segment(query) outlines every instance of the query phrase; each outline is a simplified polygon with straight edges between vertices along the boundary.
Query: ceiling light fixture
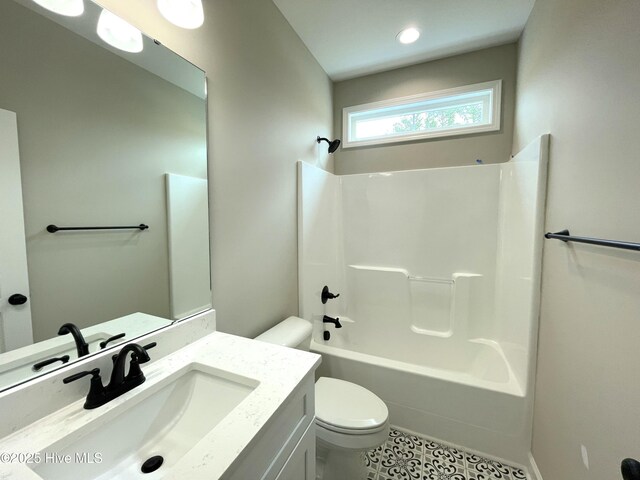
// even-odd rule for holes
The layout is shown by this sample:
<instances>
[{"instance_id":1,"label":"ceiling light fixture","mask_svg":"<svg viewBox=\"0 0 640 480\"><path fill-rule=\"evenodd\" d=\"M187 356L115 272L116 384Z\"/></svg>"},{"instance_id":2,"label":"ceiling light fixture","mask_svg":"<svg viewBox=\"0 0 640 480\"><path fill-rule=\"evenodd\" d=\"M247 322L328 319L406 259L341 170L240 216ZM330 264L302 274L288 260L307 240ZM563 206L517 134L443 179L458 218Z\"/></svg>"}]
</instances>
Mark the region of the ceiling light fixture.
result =
<instances>
[{"instance_id":1,"label":"ceiling light fixture","mask_svg":"<svg viewBox=\"0 0 640 480\"><path fill-rule=\"evenodd\" d=\"M403 30L395 37L400 43L405 44L409 44L413 43L418 40L420 36L420 32L417 28L411 27Z\"/></svg>"},{"instance_id":2,"label":"ceiling light fixture","mask_svg":"<svg viewBox=\"0 0 640 480\"><path fill-rule=\"evenodd\" d=\"M160 12L168 21L179 27L187 29L195 29L200 27L204 21L204 16L202 0L158 0L157 5Z\"/></svg>"},{"instance_id":3,"label":"ceiling light fixture","mask_svg":"<svg viewBox=\"0 0 640 480\"><path fill-rule=\"evenodd\" d=\"M101 39L110 45L126 52L137 53L143 51L143 40L141 32L124 20L107 10L103 10L99 18L97 28L97 32Z\"/></svg>"},{"instance_id":4,"label":"ceiling light fixture","mask_svg":"<svg viewBox=\"0 0 640 480\"><path fill-rule=\"evenodd\" d=\"M61 15L73 17L82 15L84 11L84 5L83 0L32 0L37 4L48 10Z\"/></svg>"}]
</instances>

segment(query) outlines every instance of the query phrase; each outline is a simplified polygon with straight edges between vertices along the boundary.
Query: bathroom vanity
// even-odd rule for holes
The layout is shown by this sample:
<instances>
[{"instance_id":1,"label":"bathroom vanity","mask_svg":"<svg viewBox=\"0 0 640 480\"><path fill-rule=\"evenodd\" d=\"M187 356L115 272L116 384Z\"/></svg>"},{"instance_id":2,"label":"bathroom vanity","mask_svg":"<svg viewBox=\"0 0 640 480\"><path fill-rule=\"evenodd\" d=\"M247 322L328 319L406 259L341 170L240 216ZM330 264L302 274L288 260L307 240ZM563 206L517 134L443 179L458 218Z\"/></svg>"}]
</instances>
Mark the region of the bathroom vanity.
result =
<instances>
[{"instance_id":1,"label":"bathroom vanity","mask_svg":"<svg viewBox=\"0 0 640 480\"><path fill-rule=\"evenodd\" d=\"M4 456L0 466L0 478L21 480L81 478L85 479L142 478L185 479L315 479L314 371L321 361L318 355L212 331L200 339L171 353L150 350L151 362L141 366L147 380L143 384L98 408L89 410L82 408L89 385L88 377L65 386L61 381L72 373L93 368L101 361L94 357L69 369L57 371L2 394L0 404L4 412L15 407L17 417L30 410L41 411L49 398L66 397L73 401L25 425L16 423L11 433L0 440L0 451ZM149 474L141 473L142 465L153 457L161 457L162 464ZM140 345L153 340L150 335L139 340ZM174 331L171 335L175 340L180 334Z\"/></svg>"}]
</instances>

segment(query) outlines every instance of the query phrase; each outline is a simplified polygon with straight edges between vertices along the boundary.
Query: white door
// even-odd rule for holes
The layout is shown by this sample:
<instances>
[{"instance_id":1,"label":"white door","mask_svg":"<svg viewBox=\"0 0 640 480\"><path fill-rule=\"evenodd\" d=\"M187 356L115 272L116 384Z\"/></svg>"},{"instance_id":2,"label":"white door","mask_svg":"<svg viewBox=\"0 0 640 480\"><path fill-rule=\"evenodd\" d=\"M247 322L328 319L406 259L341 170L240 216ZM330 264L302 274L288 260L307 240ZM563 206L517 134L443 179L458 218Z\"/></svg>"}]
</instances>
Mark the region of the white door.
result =
<instances>
[{"instance_id":1,"label":"white door","mask_svg":"<svg viewBox=\"0 0 640 480\"><path fill-rule=\"evenodd\" d=\"M27 264L21 183L16 113L0 109L0 220L2 224L0 228L0 352L7 351L33 343Z\"/></svg>"}]
</instances>

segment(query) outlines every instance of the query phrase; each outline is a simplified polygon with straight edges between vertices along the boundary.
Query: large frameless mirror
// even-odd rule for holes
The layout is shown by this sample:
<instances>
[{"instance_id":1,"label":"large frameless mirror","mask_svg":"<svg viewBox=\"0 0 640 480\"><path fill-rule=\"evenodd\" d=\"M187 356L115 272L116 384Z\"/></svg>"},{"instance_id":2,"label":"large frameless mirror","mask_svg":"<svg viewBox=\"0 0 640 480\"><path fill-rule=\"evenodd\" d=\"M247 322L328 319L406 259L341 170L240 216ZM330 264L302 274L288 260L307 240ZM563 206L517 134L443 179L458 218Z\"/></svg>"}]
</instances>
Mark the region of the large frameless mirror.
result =
<instances>
[{"instance_id":1,"label":"large frameless mirror","mask_svg":"<svg viewBox=\"0 0 640 480\"><path fill-rule=\"evenodd\" d=\"M51 0L5 0L0 3L0 209L4 218L0 239L0 390L79 359L211 308L206 137L206 79L203 71L88 0L56 2L67 5L82 5L81 11L54 13Z\"/></svg>"}]
</instances>

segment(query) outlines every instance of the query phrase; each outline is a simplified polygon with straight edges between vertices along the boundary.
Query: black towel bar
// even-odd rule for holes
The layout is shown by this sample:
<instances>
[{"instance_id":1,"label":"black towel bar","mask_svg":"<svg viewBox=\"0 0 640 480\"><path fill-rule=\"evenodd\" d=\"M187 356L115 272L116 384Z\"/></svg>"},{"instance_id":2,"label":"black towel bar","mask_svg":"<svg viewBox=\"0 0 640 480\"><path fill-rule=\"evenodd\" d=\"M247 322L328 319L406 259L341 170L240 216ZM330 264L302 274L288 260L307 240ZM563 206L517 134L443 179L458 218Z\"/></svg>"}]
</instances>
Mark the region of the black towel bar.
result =
<instances>
[{"instance_id":1,"label":"black towel bar","mask_svg":"<svg viewBox=\"0 0 640 480\"><path fill-rule=\"evenodd\" d=\"M70 231L93 230L110 230L133 229L138 229L143 231L149 228L149 226L145 224L141 224L134 226L101 226L73 227L59 227L55 225L51 224L46 227L46 230L50 233L55 233L59 231Z\"/></svg>"},{"instance_id":2,"label":"black towel bar","mask_svg":"<svg viewBox=\"0 0 640 480\"><path fill-rule=\"evenodd\" d=\"M545 238L550 239L557 239L566 242L574 242L590 244L614 248L630 250L640 251L640 243L627 242L595 238L588 237L572 236L567 229L554 233L549 232L545 234Z\"/></svg>"}]
</instances>

